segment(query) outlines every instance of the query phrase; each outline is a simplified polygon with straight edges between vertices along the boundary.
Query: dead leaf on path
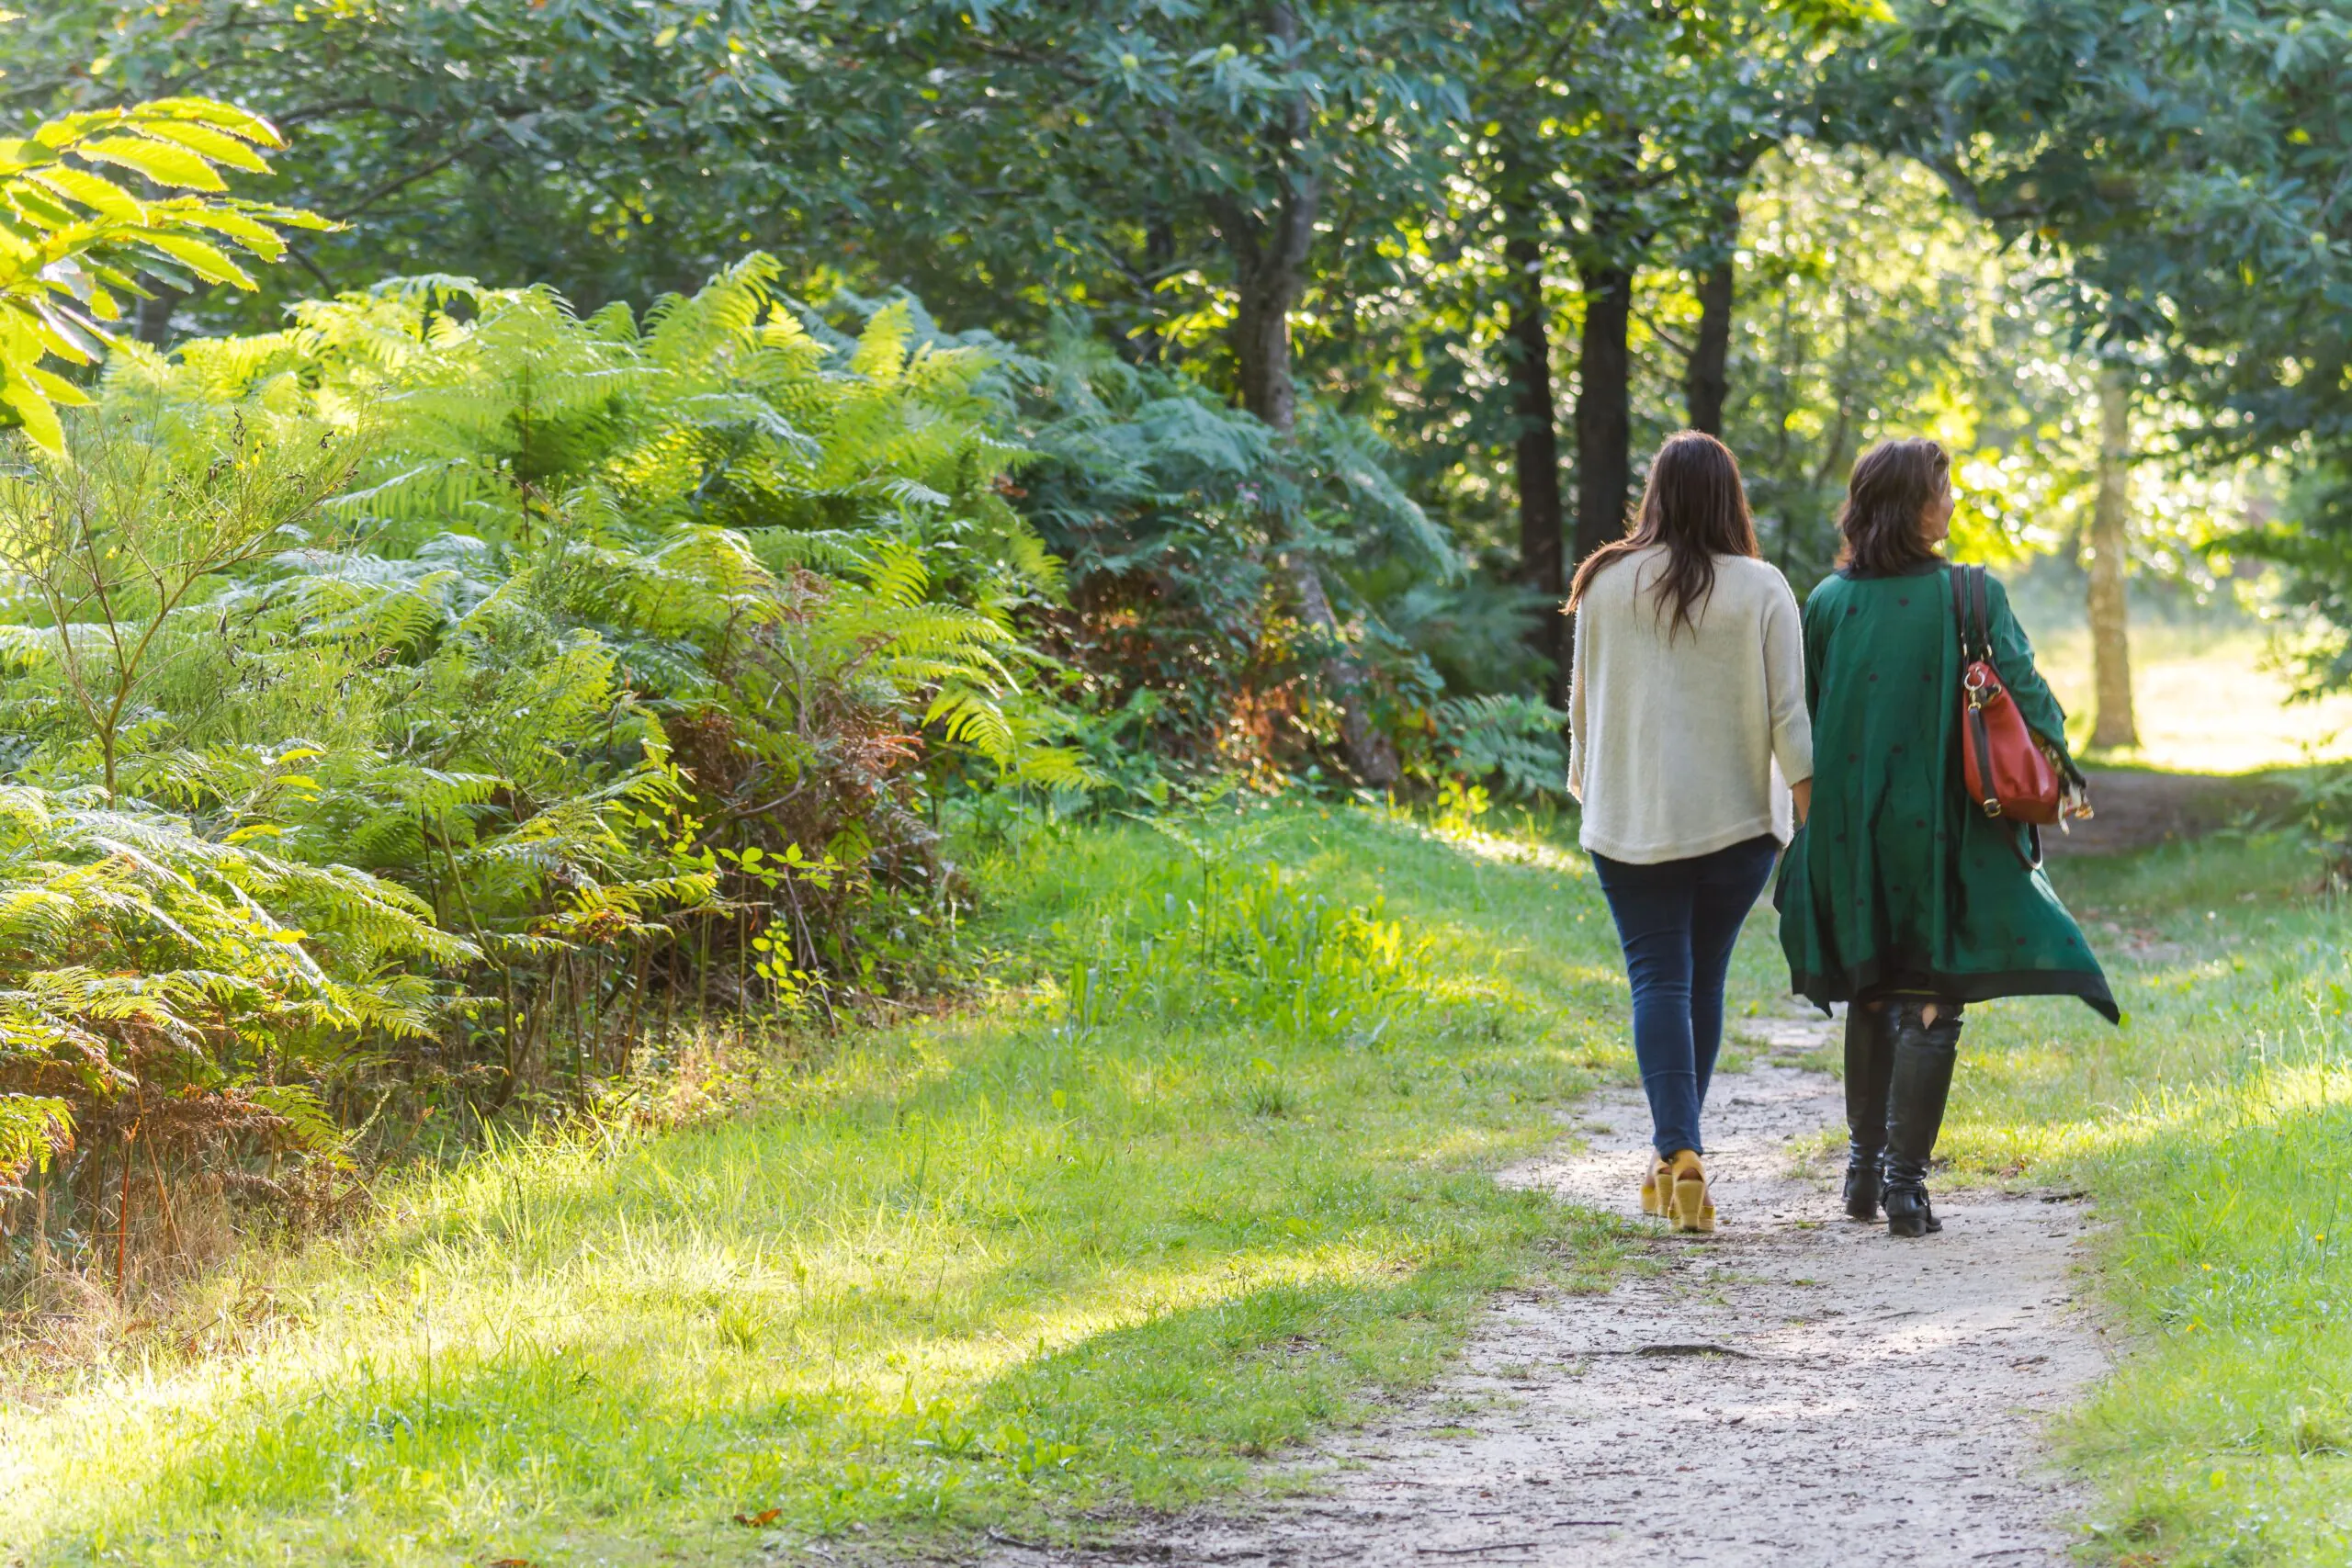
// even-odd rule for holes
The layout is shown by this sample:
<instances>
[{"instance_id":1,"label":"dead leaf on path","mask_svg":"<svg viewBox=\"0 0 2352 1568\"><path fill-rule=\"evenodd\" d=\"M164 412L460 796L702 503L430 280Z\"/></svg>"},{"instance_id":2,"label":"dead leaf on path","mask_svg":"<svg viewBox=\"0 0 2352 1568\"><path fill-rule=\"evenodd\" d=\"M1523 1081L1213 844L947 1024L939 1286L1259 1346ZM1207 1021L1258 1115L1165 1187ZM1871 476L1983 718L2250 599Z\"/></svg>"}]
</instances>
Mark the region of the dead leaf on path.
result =
<instances>
[{"instance_id":1,"label":"dead leaf on path","mask_svg":"<svg viewBox=\"0 0 2352 1568\"><path fill-rule=\"evenodd\" d=\"M755 1528L765 1527L779 1517L783 1510L779 1506L764 1509L753 1514L739 1513L732 1516L735 1523L741 1526Z\"/></svg>"},{"instance_id":2,"label":"dead leaf on path","mask_svg":"<svg viewBox=\"0 0 2352 1568\"><path fill-rule=\"evenodd\" d=\"M536 1564L530 1560L515 1557L495 1559L487 1563L485 1568L536 1568Z\"/></svg>"}]
</instances>

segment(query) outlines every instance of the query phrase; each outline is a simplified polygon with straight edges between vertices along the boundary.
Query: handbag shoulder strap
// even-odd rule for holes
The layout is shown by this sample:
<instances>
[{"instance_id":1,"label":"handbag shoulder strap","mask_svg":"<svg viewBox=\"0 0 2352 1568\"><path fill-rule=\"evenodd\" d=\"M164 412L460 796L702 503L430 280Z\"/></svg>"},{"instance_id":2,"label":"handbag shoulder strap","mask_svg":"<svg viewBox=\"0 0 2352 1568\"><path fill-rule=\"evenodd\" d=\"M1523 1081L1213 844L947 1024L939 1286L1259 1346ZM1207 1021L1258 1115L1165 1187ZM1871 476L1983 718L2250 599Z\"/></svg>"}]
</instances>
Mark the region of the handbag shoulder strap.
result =
<instances>
[{"instance_id":1,"label":"handbag shoulder strap","mask_svg":"<svg viewBox=\"0 0 2352 1568\"><path fill-rule=\"evenodd\" d=\"M1950 570L1953 604L1963 663L1991 657L1989 603L1985 568L1955 564Z\"/></svg>"},{"instance_id":2,"label":"handbag shoulder strap","mask_svg":"<svg viewBox=\"0 0 2352 1568\"><path fill-rule=\"evenodd\" d=\"M1975 611L1974 621L1980 657L1988 663L1994 660L1989 609L1989 571L1984 566L1968 567Z\"/></svg>"}]
</instances>

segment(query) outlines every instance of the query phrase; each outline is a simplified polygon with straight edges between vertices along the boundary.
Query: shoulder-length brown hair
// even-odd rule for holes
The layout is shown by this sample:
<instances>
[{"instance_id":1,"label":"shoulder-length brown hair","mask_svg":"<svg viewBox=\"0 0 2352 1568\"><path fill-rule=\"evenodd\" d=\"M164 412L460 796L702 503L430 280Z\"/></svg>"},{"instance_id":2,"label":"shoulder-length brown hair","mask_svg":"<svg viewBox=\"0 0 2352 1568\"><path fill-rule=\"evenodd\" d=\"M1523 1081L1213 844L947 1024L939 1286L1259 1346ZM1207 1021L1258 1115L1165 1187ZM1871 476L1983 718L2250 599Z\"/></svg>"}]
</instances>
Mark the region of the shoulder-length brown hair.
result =
<instances>
[{"instance_id":1,"label":"shoulder-length brown hair","mask_svg":"<svg viewBox=\"0 0 2352 1568\"><path fill-rule=\"evenodd\" d=\"M1671 628L1695 627L1695 619L1714 586L1716 555L1758 556L1757 539L1736 458L1720 440L1704 433L1685 430L1668 437L1655 455L1630 536L1592 551L1577 571L1568 597L1568 610L1577 611L1596 574L1630 552L1663 545L1668 553L1665 569L1656 584L1659 614L1671 610Z\"/></svg>"},{"instance_id":2,"label":"shoulder-length brown hair","mask_svg":"<svg viewBox=\"0 0 2352 1568\"><path fill-rule=\"evenodd\" d=\"M1922 521L1926 509L1950 487L1951 457L1939 443L1923 437L1887 441L1867 450L1855 463L1838 524L1844 538L1838 565L1856 577L1900 576L1942 558L1923 536Z\"/></svg>"}]
</instances>

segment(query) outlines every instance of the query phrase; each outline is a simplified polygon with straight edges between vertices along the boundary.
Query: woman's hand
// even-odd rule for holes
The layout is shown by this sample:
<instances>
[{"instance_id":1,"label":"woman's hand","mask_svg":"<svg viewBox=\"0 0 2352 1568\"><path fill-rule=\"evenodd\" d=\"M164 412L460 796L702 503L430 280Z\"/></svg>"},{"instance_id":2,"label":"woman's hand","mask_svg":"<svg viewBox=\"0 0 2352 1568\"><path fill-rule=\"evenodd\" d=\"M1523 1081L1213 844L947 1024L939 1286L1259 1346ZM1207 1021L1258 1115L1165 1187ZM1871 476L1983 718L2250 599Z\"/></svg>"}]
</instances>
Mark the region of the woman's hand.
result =
<instances>
[{"instance_id":1,"label":"woman's hand","mask_svg":"<svg viewBox=\"0 0 2352 1568\"><path fill-rule=\"evenodd\" d=\"M1803 826L1810 814L1811 779L1807 778L1791 785L1797 826Z\"/></svg>"}]
</instances>

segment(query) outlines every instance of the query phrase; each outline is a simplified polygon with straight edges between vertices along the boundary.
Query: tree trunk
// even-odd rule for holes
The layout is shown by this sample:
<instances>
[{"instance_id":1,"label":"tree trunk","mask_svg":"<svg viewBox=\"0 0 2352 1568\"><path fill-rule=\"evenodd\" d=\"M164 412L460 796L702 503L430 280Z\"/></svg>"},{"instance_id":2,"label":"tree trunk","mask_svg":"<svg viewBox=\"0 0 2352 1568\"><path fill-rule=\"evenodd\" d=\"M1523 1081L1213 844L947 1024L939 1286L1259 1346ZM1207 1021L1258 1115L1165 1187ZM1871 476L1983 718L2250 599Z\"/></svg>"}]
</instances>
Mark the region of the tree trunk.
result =
<instances>
[{"instance_id":1,"label":"tree trunk","mask_svg":"<svg viewBox=\"0 0 2352 1568\"><path fill-rule=\"evenodd\" d=\"M1630 483L1630 362L1628 344L1632 287L1631 268L1615 262L1584 268L1580 279L1585 298L1585 315L1579 348L1579 388L1575 414L1577 474L1577 494L1575 556L1578 561L1623 534Z\"/></svg>"},{"instance_id":2,"label":"tree trunk","mask_svg":"<svg viewBox=\"0 0 2352 1568\"><path fill-rule=\"evenodd\" d=\"M1273 265L1237 268L1237 303L1231 335L1244 406L1287 441L1295 425L1295 389L1291 367L1291 346L1287 332L1287 316L1301 289L1297 270Z\"/></svg>"},{"instance_id":3,"label":"tree trunk","mask_svg":"<svg viewBox=\"0 0 2352 1568\"><path fill-rule=\"evenodd\" d=\"M188 297L186 292L148 276L142 280L151 292L150 297L137 300L133 312L135 334L139 341L159 351L170 347L172 316L177 306Z\"/></svg>"},{"instance_id":4,"label":"tree trunk","mask_svg":"<svg viewBox=\"0 0 2352 1568\"><path fill-rule=\"evenodd\" d=\"M1697 338L1687 369L1686 407L1689 428L1721 437L1728 385L1727 365L1735 301L1735 254L1740 221L1736 197L1717 204L1707 250L1699 259L1706 264L1698 283L1701 315Z\"/></svg>"},{"instance_id":5,"label":"tree trunk","mask_svg":"<svg viewBox=\"0 0 2352 1568\"><path fill-rule=\"evenodd\" d=\"M2098 749L2136 747L2138 743L2130 671L2126 592L2129 486L2131 458L2130 384L2123 371L2110 366L2102 369L2099 381L2100 439L2096 502L2092 527L2088 605L2096 692L2096 713L2091 745Z\"/></svg>"},{"instance_id":6,"label":"tree trunk","mask_svg":"<svg viewBox=\"0 0 2352 1568\"><path fill-rule=\"evenodd\" d=\"M1564 518L1548 318L1543 286L1544 248L1525 210L1512 213L1513 231L1506 242L1510 313L1506 346L1517 429L1514 448L1522 581L1544 597L1530 641L1552 666L1545 694L1556 704L1566 693L1566 620L1560 610L1565 592Z\"/></svg>"},{"instance_id":7,"label":"tree trunk","mask_svg":"<svg viewBox=\"0 0 2352 1568\"><path fill-rule=\"evenodd\" d=\"M1261 220L1234 201L1215 204L1216 222L1234 265L1237 306L1231 334L1244 405L1289 445L1295 424L1295 393L1286 319L1302 295L1321 190L1316 172L1286 164L1273 171L1283 195L1272 221ZM1323 634L1335 650L1325 663L1325 677L1341 714L1342 748L1349 765L1363 783L1385 789L1401 777L1401 765L1392 740L1370 722L1365 670L1349 652L1314 559L1296 550L1283 549L1280 556L1306 622ZM1294 154L1302 151L1309 127L1308 106L1303 96L1294 96L1279 144ZM1269 7L1269 31L1287 46L1296 46L1296 15L1286 2Z\"/></svg>"}]
</instances>

